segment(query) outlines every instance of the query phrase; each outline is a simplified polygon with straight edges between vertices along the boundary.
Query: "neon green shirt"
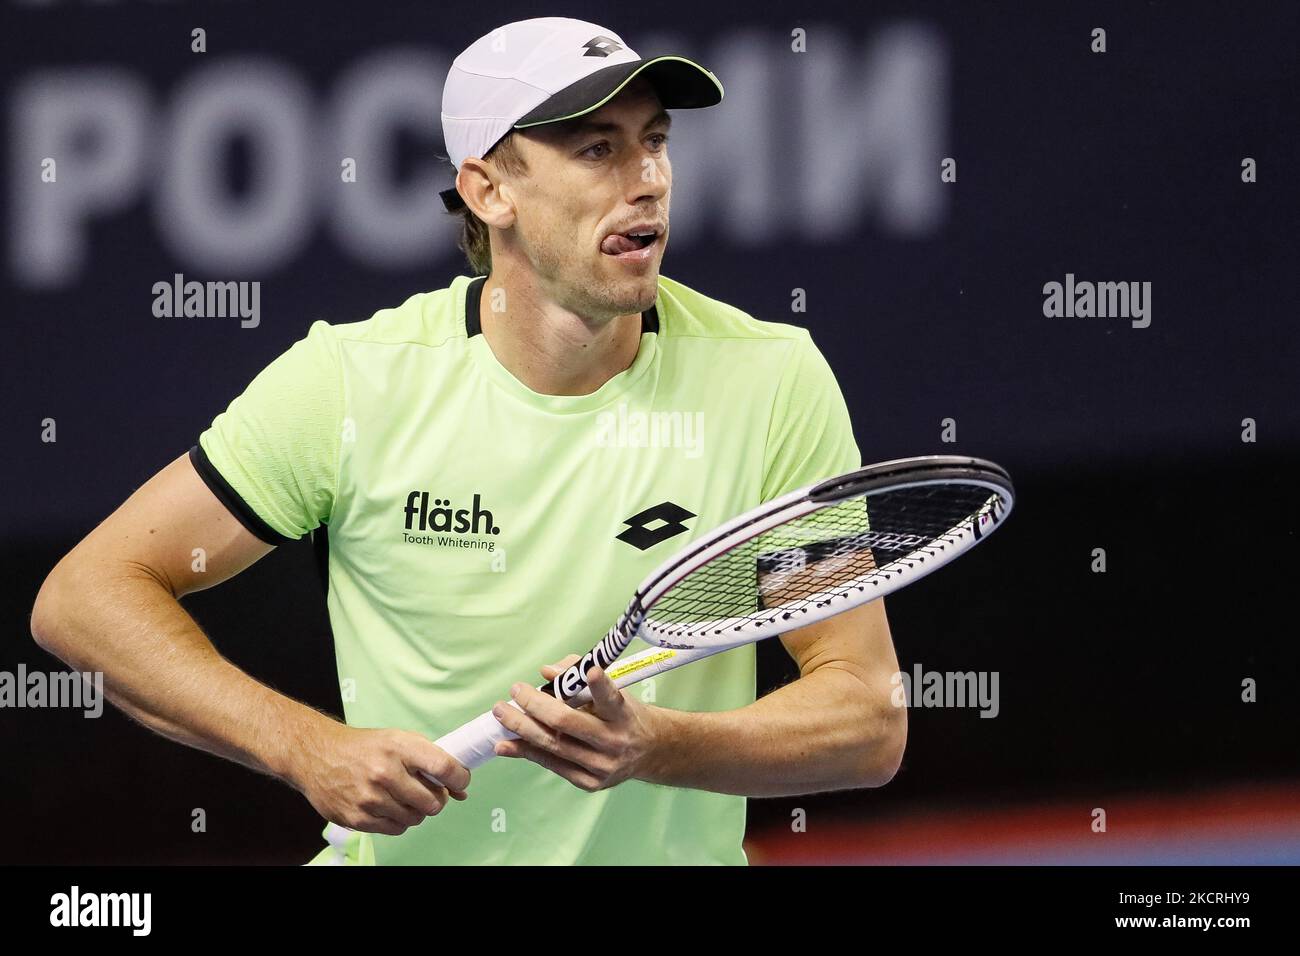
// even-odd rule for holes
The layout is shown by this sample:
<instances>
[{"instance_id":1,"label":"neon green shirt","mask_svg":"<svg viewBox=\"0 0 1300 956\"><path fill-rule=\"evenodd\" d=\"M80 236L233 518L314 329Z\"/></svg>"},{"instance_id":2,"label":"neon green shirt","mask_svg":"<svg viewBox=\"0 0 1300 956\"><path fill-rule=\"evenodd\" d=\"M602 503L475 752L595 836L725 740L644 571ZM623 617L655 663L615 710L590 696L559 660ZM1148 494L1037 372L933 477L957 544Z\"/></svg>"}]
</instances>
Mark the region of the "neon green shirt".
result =
<instances>
[{"instance_id":1,"label":"neon green shirt","mask_svg":"<svg viewBox=\"0 0 1300 956\"><path fill-rule=\"evenodd\" d=\"M419 294L362 322L333 325L321 321L255 378L202 435L191 457L209 485L252 531L276 543L328 526L328 601L347 722L355 726L404 728L435 738L503 700L515 680L537 683L539 666L588 649L622 612L640 579L695 537L747 509L798 487L861 465L847 410L832 372L805 329L762 321L661 276L656 306L644 314L639 352L632 365L587 396L553 396L534 393L497 361L478 325L483 279L460 276L446 289ZM744 864L745 798L630 781L592 795L526 760L498 759L473 772L469 798L399 837L365 836L362 852L381 864ZM660 676L626 691L660 706L689 711L731 710L755 700L754 650L748 646Z\"/></svg>"}]
</instances>

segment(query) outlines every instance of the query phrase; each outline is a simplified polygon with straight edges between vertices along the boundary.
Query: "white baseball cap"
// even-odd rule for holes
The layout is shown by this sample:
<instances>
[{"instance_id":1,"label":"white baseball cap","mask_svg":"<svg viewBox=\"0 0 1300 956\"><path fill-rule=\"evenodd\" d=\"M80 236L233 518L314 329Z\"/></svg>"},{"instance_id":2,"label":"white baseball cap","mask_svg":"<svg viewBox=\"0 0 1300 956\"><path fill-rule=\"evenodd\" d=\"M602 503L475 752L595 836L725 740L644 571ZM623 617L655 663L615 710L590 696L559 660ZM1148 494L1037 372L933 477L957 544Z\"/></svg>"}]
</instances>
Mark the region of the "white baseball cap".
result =
<instances>
[{"instance_id":1,"label":"white baseball cap","mask_svg":"<svg viewBox=\"0 0 1300 956\"><path fill-rule=\"evenodd\" d=\"M685 57L669 55L642 58L614 32L593 23L562 17L545 17L509 23L476 40L453 61L444 87L441 113L445 147L450 161L457 172L465 158L483 158L509 131L566 120L597 110L643 73L666 109L691 109L717 105L724 96L723 86L712 72ZM455 186L439 194L450 211L464 206Z\"/></svg>"}]
</instances>

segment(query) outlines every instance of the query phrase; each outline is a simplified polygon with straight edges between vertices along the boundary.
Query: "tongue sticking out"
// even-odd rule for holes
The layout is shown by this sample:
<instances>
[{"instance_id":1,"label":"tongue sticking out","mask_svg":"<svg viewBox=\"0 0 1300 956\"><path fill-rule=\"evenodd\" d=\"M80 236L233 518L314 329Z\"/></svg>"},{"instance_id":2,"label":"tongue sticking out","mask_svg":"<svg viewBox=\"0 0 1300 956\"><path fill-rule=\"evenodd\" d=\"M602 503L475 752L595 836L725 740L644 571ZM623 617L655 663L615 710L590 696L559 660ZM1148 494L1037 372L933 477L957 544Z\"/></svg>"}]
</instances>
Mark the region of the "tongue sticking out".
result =
<instances>
[{"instance_id":1,"label":"tongue sticking out","mask_svg":"<svg viewBox=\"0 0 1300 956\"><path fill-rule=\"evenodd\" d=\"M601 251L606 254L617 255L641 248L641 244L634 241L622 235L616 234L608 237L601 243Z\"/></svg>"}]
</instances>

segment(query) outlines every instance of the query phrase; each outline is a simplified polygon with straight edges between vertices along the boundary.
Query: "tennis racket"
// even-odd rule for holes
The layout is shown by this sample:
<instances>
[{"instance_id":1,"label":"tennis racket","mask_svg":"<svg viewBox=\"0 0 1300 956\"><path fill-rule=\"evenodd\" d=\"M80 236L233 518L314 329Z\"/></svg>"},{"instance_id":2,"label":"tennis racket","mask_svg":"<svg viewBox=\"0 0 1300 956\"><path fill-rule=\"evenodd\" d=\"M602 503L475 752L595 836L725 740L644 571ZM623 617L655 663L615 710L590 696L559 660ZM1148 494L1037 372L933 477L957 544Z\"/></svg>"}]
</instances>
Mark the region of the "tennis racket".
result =
<instances>
[{"instance_id":1,"label":"tennis racket","mask_svg":"<svg viewBox=\"0 0 1300 956\"><path fill-rule=\"evenodd\" d=\"M955 456L929 456L884 462L814 484L754 508L699 538L655 570L637 588L626 610L597 645L539 690L578 708L591 700L586 675L599 665L617 687L624 687L715 654L821 621L899 590L970 550L1000 524L1013 508L1014 490L1007 472L989 461ZM487 712L434 742L470 770L492 759L496 742L517 737ZM620 657L636 637L652 647L619 662Z\"/></svg>"}]
</instances>

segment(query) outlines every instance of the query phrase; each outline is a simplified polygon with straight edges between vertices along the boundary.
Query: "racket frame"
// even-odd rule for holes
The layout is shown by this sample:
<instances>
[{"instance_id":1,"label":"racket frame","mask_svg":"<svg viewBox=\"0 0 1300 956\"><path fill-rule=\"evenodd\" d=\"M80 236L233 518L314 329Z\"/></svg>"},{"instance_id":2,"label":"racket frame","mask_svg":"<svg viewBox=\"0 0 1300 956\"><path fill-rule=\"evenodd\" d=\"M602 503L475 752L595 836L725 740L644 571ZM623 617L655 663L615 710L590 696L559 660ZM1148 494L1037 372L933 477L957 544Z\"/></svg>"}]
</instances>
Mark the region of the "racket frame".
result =
<instances>
[{"instance_id":1,"label":"racket frame","mask_svg":"<svg viewBox=\"0 0 1300 956\"><path fill-rule=\"evenodd\" d=\"M782 612L780 620L733 629L730 637L689 645L665 642L645 626L646 616L660 597L692 571L776 526L819 509L866 494L881 487L897 489L949 482L974 484L993 493L985 505L934 540L950 539L938 550L947 553L918 558L883 581L875 576L868 580L881 590L869 600L855 602L850 608L872 602L922 578L971 548L1003 521L1014 505L1014 490L1008 475L1000 466L979 458L934 455L882 462L790 492L712 530L664 562L642 581L624 614L593 649L539 690L578 708L592 699L585 675L604 658L607 675L620 688L726 650L809 625L844 611L827 599L820 607L810 606L795 625L788 623L795 612ZM489 711L434 741L471 770L492 759L496 742L515 737ZM637 636L655 646L625 659L619 657Z\"/></svg>"}]
</instances>

